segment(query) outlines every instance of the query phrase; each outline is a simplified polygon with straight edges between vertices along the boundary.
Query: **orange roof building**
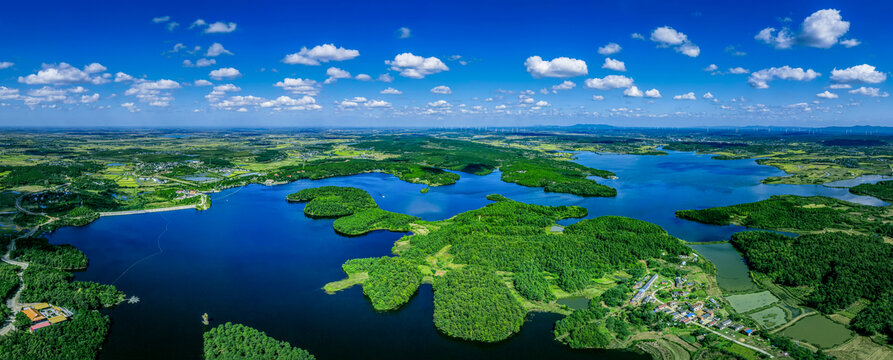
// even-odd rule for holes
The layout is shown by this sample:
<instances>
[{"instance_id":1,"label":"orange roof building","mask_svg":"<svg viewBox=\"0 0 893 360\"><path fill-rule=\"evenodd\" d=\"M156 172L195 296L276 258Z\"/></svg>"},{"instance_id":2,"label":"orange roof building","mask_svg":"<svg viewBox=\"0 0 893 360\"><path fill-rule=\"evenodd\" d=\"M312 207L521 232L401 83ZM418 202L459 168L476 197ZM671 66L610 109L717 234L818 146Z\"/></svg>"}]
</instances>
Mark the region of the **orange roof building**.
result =
<instances>
[{"instance_id":1,"label":"orange roof building","mask_svg":"<svg viewBox=\"0 0 893 360\"><path fill-rule=\"evenodd\" d=\"M30 307L26 308L25 307L22 311L32 322L36 322L38 321L45 320L46 318L37 312L37 311Z\"/></svg>"},{"instance_id":2,"label":"orange roof building","mask_svg":"<svg viewBox=\"0 0 893 360\"><path fill-rule=\"evenodd\" d=\"M68 318L63 315L60 315L49 318L48 321L52 324L56 324L60 322L66 321L67 319Z\"/></svg>"}]
</instances>

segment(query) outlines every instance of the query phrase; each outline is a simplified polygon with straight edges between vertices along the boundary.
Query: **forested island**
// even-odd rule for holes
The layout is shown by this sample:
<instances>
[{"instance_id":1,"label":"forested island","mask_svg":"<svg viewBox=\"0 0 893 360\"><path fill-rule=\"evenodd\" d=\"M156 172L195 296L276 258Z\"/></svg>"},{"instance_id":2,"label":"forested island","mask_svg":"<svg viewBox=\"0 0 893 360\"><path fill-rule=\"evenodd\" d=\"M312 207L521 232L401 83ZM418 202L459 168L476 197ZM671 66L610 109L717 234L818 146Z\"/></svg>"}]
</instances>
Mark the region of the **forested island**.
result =
<instances>
[{"instance_id":1,"label":"forested island","mask_svg":"<svg viewBox=\"0 0 893 360\"><path fill-rule=\"evenodd\" d=\"M204 333L204 360L213 360L256 359L283 360L315 360L314 356L305 350L294 347L287 342L274 339L268 336L264 332L239 324L227 323L214 327Z\"/></svg>"}]
</instances>

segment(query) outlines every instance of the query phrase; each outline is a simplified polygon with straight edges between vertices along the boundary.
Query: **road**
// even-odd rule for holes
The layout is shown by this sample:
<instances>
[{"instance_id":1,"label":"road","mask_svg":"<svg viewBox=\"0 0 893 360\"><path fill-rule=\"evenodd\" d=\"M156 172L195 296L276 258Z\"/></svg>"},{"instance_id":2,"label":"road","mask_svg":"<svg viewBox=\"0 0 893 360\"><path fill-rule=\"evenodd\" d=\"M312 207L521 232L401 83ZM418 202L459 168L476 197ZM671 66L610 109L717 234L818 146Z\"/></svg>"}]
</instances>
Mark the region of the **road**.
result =
<instances>
[{"instance_id":1,"label":"road","mask_svg":"<svg viewBox=\"0 0 893 360\"><path fill-rule=\"evenodd\" d=\"M754 346L743 343L731 337L727 336L712 329L709 328L709 327L693 322L692 323L705 329L715 334L733 342L740 345L751 349L759 352L766 355L770 358L774 358L774 356L766 351Z\"/></svg>"},{"instance_id":2,"label":"road","mask_svg":"<svg viewBox=\"0 0 893 360\"><path fill-rule=\"evenodd\" d=\"M206 202L207 195L201 195L201 202L196 205L187 205L161 208L138 210L119 211L111 212L100 212L100 217L107 216L116 216L129 215L150 213L159 212L182 210L191 209L196 209L204 206Z\"/></svg>"}]
</instances>

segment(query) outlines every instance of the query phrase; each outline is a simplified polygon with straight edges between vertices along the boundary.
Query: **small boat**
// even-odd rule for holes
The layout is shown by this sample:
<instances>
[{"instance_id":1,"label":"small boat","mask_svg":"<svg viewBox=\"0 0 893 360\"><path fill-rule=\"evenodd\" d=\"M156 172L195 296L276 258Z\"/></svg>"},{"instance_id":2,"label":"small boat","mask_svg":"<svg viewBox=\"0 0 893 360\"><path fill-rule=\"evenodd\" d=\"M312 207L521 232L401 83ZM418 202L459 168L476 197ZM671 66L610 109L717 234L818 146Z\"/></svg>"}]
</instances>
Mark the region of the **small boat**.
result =
<instances>
[{"instance_id":1,"label":"small boat","mask_svg":"<svg viewBox=\"0 0 893 360\"><path fill-rule=\"evenodd\" d=\"M203 325L209 325L209 317L207 313L204 313L202 316L202 321Z\"/></svg>"}]
</instances>

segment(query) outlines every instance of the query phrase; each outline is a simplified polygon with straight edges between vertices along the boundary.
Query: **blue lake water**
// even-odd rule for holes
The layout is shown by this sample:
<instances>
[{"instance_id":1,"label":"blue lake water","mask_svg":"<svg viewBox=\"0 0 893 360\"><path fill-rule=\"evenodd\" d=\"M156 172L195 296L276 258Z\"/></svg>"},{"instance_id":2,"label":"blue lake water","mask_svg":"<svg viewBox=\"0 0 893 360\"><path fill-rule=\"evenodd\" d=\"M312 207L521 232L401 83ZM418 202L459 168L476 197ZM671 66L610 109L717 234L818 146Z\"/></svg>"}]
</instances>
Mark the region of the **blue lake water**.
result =
<instances>
[{"instance_id":1,"label":"blue lake water","mask_svg":"<svg viewBox=\"0 0 893 360\"><path fill-rule=\"evenodd\" d=\"M138 304L123 304L108 311L114 323L100 359L201 358L201 314L207 312L215 323L230 321L245 324L315 353L319 359L353 358L434 359L546 358L555 359L587 358L644 359L648 357L623 351L573 351L552 339L551 328L559 315L533 313L518 335L497 344L477 344L452 339L439 334L432 324L432 288L425 284L404 308L391 312L375 312L358 286L330 296L320 290L324 284L344 277L339 265L351 258L389 255L392 245L402 234L379 231L358 237L339 237L332 228L332 219L313 220L302 215L303 204L286 203L284 196L299 189L327 185L352 186L368 190L383 209L418 216L427 220L441 219L488 204L485 196L496 192L518 201L547 205L577 205L589 208L589 218L604 215L628 216L656 223L686 241L726 240L741 227L706 225L675 219L674 210L728 205L765 199L774 194L823 195L874 205L884 204L875 198L853 196L844 189L820 186L760 185L760 179L783 174L775 168L757 165L751 160L717 161L703 155L674 152L666 156L651 156L578 154L578 163L618 173L618 179L598 181L619 189L617 198L588 198L546 192L500 181L498 173L485 176L463 174L458 184L432 188L426 195L419 192L426 186L406 183L386 174L367 174L314 181L301 181L274 187L252 185L212 194L212 207L206 211L182 211L102 218L85 227L60 229L50 236L52 243L70 243L84 251L91 261L88 270L76 274L76 279L112 283L128 294L140 297ZM717 264L720 285L732 291L752 287L742 257L727 244L697 250Z\"/></svg>"}]
</instances>

